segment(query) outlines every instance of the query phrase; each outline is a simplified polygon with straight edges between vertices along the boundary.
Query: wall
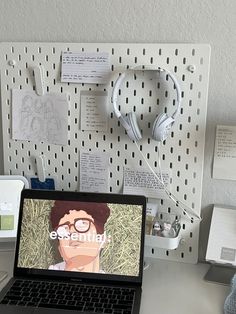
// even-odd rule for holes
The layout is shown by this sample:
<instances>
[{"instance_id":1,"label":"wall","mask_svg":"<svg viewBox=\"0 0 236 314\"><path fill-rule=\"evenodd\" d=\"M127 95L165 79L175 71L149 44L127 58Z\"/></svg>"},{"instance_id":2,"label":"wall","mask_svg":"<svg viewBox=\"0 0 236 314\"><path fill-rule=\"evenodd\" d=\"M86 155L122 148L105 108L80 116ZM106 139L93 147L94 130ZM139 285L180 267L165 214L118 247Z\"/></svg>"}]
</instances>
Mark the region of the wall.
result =
<instances>
[{"instance_id":1,"label":"wall","mask_svg":"<svg viewBox=\"0 0 236 314\"><path fill-rule=\"evenodd\" d=\"M202 214L204 219L201 225L199 259L203 259L205 255L212 204L217 203L231 205L236 205L235 181L215 180L211 178L213 149L214 149L215 128L217 124L236 124L236 108L234 101L236 86L235 74L236 62L236 14L236 4L234 0L223 1L219 0L189 0L128 0L63 0L0 0L0 41L21 41L64 42L111 42L156 43L160 42L167 43L177 42L182 43L209 43L212 48L210 81L206 139L202 207ZM0 154L0 173L3 175L2 154ZM2 153L2 137L0 133L0 152Z\"/></svg>"}]
</instances>

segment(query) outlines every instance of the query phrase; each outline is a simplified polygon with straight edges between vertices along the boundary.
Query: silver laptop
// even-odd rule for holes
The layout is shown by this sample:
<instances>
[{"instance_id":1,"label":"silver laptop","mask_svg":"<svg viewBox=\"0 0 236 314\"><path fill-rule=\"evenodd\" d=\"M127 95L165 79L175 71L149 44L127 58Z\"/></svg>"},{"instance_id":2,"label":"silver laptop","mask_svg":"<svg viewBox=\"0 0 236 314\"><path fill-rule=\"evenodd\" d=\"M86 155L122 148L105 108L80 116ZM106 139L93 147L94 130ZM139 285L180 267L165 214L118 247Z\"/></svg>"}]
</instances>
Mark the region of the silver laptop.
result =
<instances>
[{"instance_id":1,"label":"silver laptop","mask_svg":"<svg viewBox=\"0 0 236 314\"><path fill-rule=\"evenodd\" d=\"M51 313L90 313L131 314L139 313L141 293L143 262L146 198L143 196L74 192L35 190L22 190L14 267L14 275L0 294L0 313Z\"/></svg>"}]
</instances>

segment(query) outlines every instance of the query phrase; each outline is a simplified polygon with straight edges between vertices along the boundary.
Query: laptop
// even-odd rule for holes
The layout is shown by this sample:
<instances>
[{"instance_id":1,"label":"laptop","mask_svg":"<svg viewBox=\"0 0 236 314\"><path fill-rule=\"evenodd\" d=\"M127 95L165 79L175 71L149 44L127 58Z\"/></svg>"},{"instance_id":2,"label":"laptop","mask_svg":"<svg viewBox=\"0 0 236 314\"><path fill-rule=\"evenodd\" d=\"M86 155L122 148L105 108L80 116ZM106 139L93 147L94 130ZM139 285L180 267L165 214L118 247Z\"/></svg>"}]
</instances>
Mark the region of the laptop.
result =
<instances>
[{"instance_id":1,"label":"laptop","mask_svg":"<svg viewBox=\"0 0 236 314\"><path fill-rule=\"evenodd\" d=\"M22 190L19 216L13 276L0 294L0 313L8 314L31 313L40 314L83 313L138 314L140 307L143 263L146 198L142 196L114 194L36 190Z\"/></svg>"}]
</instances>

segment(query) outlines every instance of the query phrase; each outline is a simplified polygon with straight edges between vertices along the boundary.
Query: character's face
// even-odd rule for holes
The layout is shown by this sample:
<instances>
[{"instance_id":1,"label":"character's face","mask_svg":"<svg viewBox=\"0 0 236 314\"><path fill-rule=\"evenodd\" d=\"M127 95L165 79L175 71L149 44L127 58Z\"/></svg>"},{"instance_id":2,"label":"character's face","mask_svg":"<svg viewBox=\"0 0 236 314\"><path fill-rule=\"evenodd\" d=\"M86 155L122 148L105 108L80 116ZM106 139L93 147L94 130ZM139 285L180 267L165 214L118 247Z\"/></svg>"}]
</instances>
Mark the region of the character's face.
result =
<instances>
[{"instance_id":1,"label":"character's face","mask_svg":"<svg viewBox=\"0 0 236 314\"><path fill-rule=\"evenodd\" d=\"M84 210L70 210L70 212L60 219L58 228L56 233L69 236L69 240L66 236L64 238L59 240L59 251L62 257L65 262L71 262L77 265L77 267L82 267L90 263L98 256L100 249L102 245L96 238L97 234L96 228L94 224L94 220L91 215L87 214Z\"/></svg>"}]
</instances>

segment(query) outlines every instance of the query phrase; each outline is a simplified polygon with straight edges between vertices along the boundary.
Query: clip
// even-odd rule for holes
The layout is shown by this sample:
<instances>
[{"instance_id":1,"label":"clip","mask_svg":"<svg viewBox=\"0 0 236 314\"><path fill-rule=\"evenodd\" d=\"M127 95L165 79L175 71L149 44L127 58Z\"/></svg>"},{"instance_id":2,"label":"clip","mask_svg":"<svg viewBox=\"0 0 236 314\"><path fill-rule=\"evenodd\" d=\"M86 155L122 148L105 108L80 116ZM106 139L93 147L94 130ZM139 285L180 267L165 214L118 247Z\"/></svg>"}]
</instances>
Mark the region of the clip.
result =
<instances>
[{"instance_id":1,"label":"clip","mask_svg":"<svg viewBox=\"0 0 236 314\"><path fill-rule=\"evenodd\" d=\"M42 66L40 65L35 67L34 67L33 71L34 71L35 84L36 88L36 93L40 96L42 96L44 93L43 78L43 74L44 70Z\"/></svg>"},{"instance_id":2,"label":"clip","mask_svg":"<svg viewBox=\"0 0 236 314\"><path fill-rule=\"evenodd\" d=\"M39 181L41 182L45 182L45 159L44 155L38 155L40 156L36 157L36 164L38 176Z\"/></svg>"}]
</instances>

